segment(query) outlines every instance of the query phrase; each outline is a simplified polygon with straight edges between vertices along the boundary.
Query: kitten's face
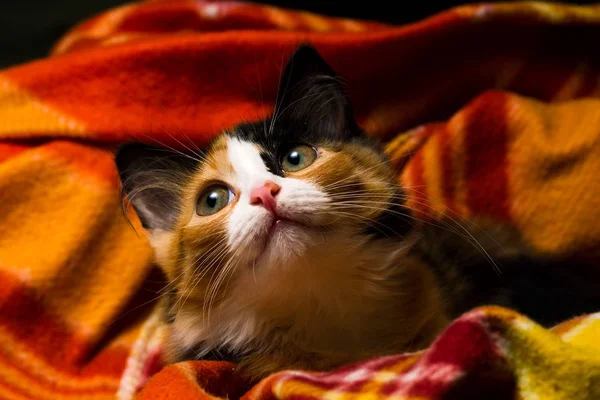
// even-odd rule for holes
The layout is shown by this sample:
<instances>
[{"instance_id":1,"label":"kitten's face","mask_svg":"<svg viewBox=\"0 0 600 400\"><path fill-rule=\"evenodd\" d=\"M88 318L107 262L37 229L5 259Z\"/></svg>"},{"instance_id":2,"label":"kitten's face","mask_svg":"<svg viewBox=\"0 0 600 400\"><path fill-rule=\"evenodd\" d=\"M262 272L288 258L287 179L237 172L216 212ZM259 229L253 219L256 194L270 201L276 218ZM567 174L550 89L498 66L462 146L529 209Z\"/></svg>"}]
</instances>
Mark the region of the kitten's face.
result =
<instances>
[{"instance_id":1,"label":"kitten's face","mask_svg":"<svg viewBox=\"0 0 600 400\"><path fill-rule=\"evenodd\" d=\"M392 169L378 147L365 136L355 123L347 99L329 67L312 48L303 48L295 53L282 78L275 115L271 120L239 126L217 138L202 154L180 154L139 144L127 145L119 151L117 162L125 191L147 230L159 262L175 284L178 294L174 312L180 312L185 303L195 304L198 314L234 298L241 308L263 302L275 319L288 317L272 309L275 303L286 300L293 309L293 298L310 297L309 293L335 291L335 285L349 285L348 290L358 290L364 271L352 270L356 250L367 242L383 237L398 237L405 232L407 226L402 214L400 194L394 182Z\"/></svg>"},{"instance_id":2,"label":"kitten's face","mask_svg":"<svg viewBox=\"0 0 600 400\"><path fill-rule=\"evenodd\" d=\"M288 268L293 258L305 256L308 249L323 243L330 235L368 235L368 229L382 212L378 206L393 199L395 192L388 166L376 151L359 143L338 143L287 137L284 132L274 132L270 141L264 141L252 135L263 126L245 126L221 137L214 143L188 184L179 227L188 248L195 248L200 259L214 246L228 248L223 260L234 269L253 271L269 268Z\"/></svg>"}]
</instances>

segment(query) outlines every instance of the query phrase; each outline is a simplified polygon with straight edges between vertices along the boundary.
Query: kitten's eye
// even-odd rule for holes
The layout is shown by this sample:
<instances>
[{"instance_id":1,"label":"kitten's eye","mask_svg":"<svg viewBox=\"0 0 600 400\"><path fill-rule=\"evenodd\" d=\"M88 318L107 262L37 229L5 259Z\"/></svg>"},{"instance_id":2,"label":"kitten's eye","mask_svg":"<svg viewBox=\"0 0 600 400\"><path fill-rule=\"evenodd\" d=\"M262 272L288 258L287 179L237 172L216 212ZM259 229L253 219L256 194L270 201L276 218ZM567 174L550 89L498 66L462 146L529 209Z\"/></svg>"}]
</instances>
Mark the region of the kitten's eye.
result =
<instances>
[{"instance_id":1,"label":"kitten's eye","mask_svg":"<svg viewBox=\"0 0 600 400\"><path fill-rule=\"evenodd\" d=\"M201 216L208 216L217 213L230 203L234 196L232 192L226 186L220 185L213 185L206 189L199 198L196 207L196 213Z\"/></svg>"},{"instance_id":2,"label":"kitten's eye","mask_svg":"<svg viewBox=\"0 0 600 400\"><path fill-rule=\"evenodd\" d=\"M317 153L315 149L309 146L305 145L298 145L287 152L283 158L281 163L282 169L286 172L293 172L301 170L309 166L315 161L317 157Z\"/></svg>"}]
</instances>

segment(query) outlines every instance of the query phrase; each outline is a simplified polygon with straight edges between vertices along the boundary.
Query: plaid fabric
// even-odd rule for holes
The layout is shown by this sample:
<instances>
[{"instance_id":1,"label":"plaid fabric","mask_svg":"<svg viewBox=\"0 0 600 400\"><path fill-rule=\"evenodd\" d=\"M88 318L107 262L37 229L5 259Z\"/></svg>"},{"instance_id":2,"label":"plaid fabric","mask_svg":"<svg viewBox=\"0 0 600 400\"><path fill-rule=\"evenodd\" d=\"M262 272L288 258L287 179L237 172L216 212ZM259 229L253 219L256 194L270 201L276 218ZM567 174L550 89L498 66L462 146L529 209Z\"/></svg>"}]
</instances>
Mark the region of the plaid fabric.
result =
<instances>
[{"instance_id":1,"label":"plaid fabric","mask_svg":"<svg viewBox=\"0 0 600 400\"><path fill-rule=\"evenodd\" d=\"M292 371L274 374L243 395L244 400L289 399L315 400L320 399L456 399L513 399L596 399L600 394L600 344L597 339L600 329L600 313L565 322L549 332L517 313L500 308L485 307L471 311L454 322L428 350L416 354L398 355L374 359L326 373L315 373ZM242 386L231 373L232 366L226 363L186 362L170 366L150 380L140 395L140 399L175 398L183 400L234 397L240 394ZM217 387L204 381L207 367L221 374L211 377L212 383L219 382Z\"/></svg>"},{"instance_id":2,"label":"plaid fabric","mask_svg":"<svg viewBox=\"0 0 600 400\"><path fill-rule=\"evenodd\" d=\"M241 121L261 118L271 112L283 61L301 41L311 42L348 82L359 122L370 134L388 140L388 151L398 165L398 177L410 190L410 203L423 220L465 216L483 226L489 219L509 224L537 253L580 258L597 266L600 235L598 226L600 191L598 184L600 129L600 57L590 46L600 34L600 7L536 3L487 4L460 7L404 27L336 19L239 2L147 1L121 7L84 22L58 43L50 57L0 72L0 382L0 399L131 399L153 374L139 398L270 397L335 398L359 394L366 397L435 398L450 394L462 399L512 395L526 399L598 398L598 316L587 316L547 332L508 310L480 308L458 319L425 353L394 356L324 374L286 372L270 377L251 390L234 375L230 364L191 362L160 369L163 328L152 307L165 279L151 267L151 252L145 239L132 230L120 213L117 178L112 159L114 145L133 138L180 147L186 137L203 146L223 129ZM139 221L131 215L133 224L139 232Z\"/></svg>"}]
</instances>

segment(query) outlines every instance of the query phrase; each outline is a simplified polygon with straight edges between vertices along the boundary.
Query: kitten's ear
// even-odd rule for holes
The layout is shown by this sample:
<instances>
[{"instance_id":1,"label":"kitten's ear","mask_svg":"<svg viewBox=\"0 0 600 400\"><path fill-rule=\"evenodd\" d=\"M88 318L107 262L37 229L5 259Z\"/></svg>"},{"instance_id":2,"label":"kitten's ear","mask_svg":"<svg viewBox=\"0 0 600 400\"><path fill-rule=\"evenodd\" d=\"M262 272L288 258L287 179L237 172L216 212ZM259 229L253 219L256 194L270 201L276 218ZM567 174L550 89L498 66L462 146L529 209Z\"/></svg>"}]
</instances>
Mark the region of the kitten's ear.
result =
<instances>
[{"instance_id":1,"label":"kitten's ear","mask_svg":"<svg viewBox=\"0 0 600 400\"><path fill-rule=\"evenodd\" d=\"M355 135L358 131L350 103L335 72L314 48L304 44L296 50L290 59L281 78L276 105L277 120L301 123L304 127L317 133L324 133L340 138Z\"/></svg>"},{"instance_id":2,"label":"kitten's ear","mask_svg":"<svg viewBox=\"0 0 600 400\"><path fill-rule=\"evenodd\" d=\"M180 204L184 186L199 162L191 156L163 148L155 147L140 143L130 143L122 146L117 150L115 160L122 185L122 189L141 221L143 226L150 231L159 230L170 231L176 223L180 210Z\"/></svg>"}]
</instances>

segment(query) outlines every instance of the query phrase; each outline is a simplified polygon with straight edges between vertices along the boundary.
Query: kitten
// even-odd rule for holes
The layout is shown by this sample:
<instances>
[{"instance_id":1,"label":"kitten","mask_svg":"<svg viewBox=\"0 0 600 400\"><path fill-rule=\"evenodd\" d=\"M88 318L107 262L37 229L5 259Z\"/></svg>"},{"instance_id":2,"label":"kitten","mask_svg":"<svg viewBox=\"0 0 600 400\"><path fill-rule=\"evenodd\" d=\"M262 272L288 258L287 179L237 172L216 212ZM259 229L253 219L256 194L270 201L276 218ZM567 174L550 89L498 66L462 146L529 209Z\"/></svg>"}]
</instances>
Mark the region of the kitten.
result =
<instances>
[{"instance_id":1,"label":"kitten","mask_svg":"<svg viewBox=\"0 0 600 400\"><path fill-rule=\"evenodd\" d=\"M349 102L333 70L312 47L302 46L295 52L283 73L273 118L258 123L240 125L216 138L204 152L181 153L140 143L123 145L115 158L125 192L147 232L157 262L167 274L171 289L164 310L169 323L168 354L169 362L210 357L217 353L238 361L242 371L254 380L271 372L291 368L326 370L361 359L425 348L452 318L474 306L488 302L512 304L513 295L499 296L507 287L473 245L461 245L456 237L442 240L447 233L416 228L405 206L402 188L395 183L394 172L380 145L364 133L355 122ZM461 249L461 258L447 250Z\"/></svg>"}]
</instances>

